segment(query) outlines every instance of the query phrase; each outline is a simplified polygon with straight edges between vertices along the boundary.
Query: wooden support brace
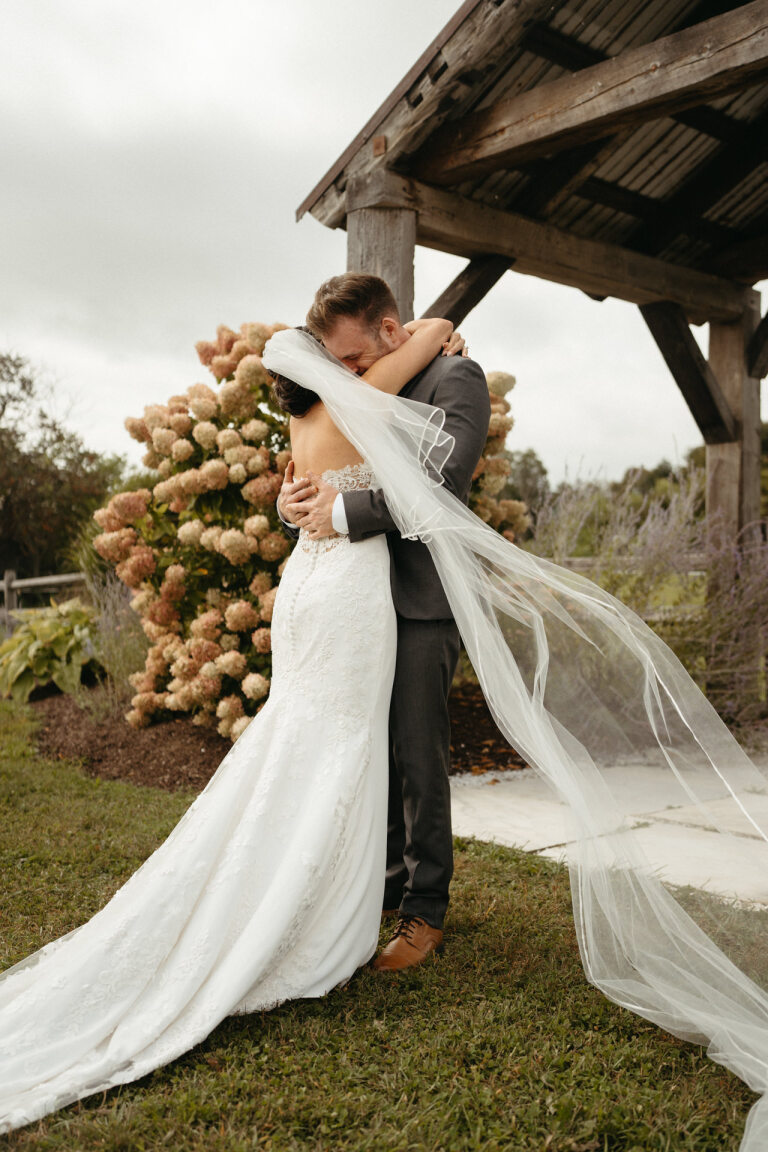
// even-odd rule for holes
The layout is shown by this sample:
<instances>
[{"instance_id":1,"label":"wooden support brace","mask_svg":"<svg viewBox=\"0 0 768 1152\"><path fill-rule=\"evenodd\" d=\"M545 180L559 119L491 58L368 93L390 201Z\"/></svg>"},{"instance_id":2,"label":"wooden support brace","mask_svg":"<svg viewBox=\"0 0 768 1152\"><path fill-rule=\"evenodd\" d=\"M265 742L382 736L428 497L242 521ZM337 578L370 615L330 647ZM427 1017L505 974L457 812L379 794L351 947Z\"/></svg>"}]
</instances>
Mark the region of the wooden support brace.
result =
<instances>
[{"instance_id":1,"label":"wooden support brace","mask_svg":"<svg viewBox=\"0 0 768 1152\"><path fill-rule=\"evenodd\" d=\"M768 312L765 313L756 329L749 342L747 350L747 363L749 375L759 380L763 379L768 373Z\"/></svg>"},{"instance_id":2,"label":"wooden support brace","mask_svg":"<svg viewBox=\"0 0 768 1152\"><path fill-rule=\"evenodd\" d=\"M689 407L706 444L733 442L738 439L738 426L713 371L692 335L684 313L680 306L669 302L657 302L640 306L640 311Z\"/></svg>"},{"instance_id":3,"label":"wooden support brace","mask_svg":"<svg viewBox=\"0 0 768 1152\"><path fill-rule=\"evenodd\" d=\"M490 255L475 258L460 272L446 289L423 314L423 318L434 317L443 317L452 321L454 326L458 326L510 267L514 262L507 257Z\"/></svg>"}]
</instances>

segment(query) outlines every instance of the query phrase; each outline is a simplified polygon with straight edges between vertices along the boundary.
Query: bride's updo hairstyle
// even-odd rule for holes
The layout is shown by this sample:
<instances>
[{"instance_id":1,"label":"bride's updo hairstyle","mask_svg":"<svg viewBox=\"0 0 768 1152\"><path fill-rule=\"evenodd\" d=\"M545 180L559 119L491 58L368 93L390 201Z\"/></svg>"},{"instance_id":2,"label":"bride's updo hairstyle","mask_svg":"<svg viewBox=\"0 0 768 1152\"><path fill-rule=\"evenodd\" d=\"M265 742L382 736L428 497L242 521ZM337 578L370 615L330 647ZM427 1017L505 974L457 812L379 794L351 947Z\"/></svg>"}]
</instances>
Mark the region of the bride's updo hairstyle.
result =
<instances>
[{"instance_id":1,"label":"bride's updo hairstyle","mask_svg":"<svg viewBox=\"0 0 768 1152\"><path fill-rule=\"evenodd\" d=\"M305 388L284 376L267 371L271 378L274 395L280 408L287 412L292 416L299 417L303 416L319 399L318 395L314 392ZM312 336L320 342L317 336L307 326L297 326L295 330L305 332Z\"/></svg>"},{"instance_id":2,"label":"bride's updo hairstyle","mask_svg":"<svg viewBox=\"0 0 768 1152\"><path fill-rule=\"evenodd\" d=\"M319 287L306 319L312 333L320 338L328 336L339 319L343 317L350 317L359 320L376 335L385 316L400 320L398 306L389 285L382 278L369 274L348 272L330 278Z\"/></svg>"}]
</instances>

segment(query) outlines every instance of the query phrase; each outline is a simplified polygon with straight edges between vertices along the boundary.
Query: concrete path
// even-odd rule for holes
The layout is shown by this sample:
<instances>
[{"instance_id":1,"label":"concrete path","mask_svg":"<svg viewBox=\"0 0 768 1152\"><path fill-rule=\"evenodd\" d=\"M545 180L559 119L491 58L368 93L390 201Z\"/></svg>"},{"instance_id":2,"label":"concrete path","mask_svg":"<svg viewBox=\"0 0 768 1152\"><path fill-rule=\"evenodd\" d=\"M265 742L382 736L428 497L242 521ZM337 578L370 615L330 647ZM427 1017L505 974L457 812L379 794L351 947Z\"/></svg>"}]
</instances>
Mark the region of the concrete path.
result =
<instances>
[{"instance_id":1,"label":"concrete path","mask_svg":"<svg viewBox=\"0 0 768 1152\"><path fill-rule=\"evenodd\" d=\"M610 783L627 803L641 848L660 878L677 885L690 885L739 903L768 908L768 846L732 801L713 800L708 807L720 830L708 826L699 809L680 803L680 792L670 773L641 764L610 768ZM453 833L531 851L559 861L567 861L569 846L573 841L568 807L559 801L548 785L532 768L451 777ZM764 827L768 827L768 796L750 796L750 810ZM768 774L768 760L758 765Z\"/></svg>"}]
</instances>

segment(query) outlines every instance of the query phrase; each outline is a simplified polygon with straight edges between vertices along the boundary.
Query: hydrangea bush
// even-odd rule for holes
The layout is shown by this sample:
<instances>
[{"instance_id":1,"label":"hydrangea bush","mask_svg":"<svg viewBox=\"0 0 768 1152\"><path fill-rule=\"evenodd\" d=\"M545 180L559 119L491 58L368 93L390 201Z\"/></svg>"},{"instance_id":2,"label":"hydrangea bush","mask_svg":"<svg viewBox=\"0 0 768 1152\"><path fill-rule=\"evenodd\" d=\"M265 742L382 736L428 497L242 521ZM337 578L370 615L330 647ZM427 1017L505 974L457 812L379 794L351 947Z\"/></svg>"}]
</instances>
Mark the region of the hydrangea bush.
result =
<instances>
[{"instance_id":1,"label":"hydrangea bush","mask_svg":"<svg viewBox=\"0 0 768 1152\"><path fill-rule=\"evenodd\" d=\"M129 678L135 691L126 720L137 728L174 713L189 714L195 724L216 728L221 735L236 740L265 702L271 684L271 620L276 589L291 546L277 516L276 501L290 457L287 416L276 405L261 357L267 339L284 324L243 323L239 332L220 325L215 340L195 345L200 361L212 374L219 387L198 383L163 404L147 405L141 418L129 417L124 424L133 438L147 445L143 463L159 475L154 487L118 493L93 515L101 531L92 544L134 594L130 601L150 642L144 668ZM528 526L525 506L516 501L494 500L505 483L510 464L500 454L512 423L505 395L514 384L514 377L492 372L489 378L492 412L488 443L473 480L470 503L482 518L510 536Z\"/></svg>"}]
</instances>

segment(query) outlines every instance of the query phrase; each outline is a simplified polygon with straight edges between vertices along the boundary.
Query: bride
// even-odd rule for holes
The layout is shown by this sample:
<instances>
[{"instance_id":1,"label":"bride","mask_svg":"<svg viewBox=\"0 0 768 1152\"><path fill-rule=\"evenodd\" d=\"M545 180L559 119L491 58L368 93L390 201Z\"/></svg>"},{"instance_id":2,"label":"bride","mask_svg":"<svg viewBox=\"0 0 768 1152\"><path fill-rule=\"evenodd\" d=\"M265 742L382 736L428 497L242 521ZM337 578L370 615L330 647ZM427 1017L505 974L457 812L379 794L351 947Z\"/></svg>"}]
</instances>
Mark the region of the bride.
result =
<instances>
[{"instance_id":1,"label":"bride","mask_svg":"<svg viewBox=\"0 0 768 1152\"><path fill-rule=\"evenodd\" d=\"M43 947L0 975L0 1133L19 1127L90 1094L136 1079L194 1047L227 1015L265 1010L289 998L323 996L371 958L377 946L385 879L389 703L395 664L396 624L391 592L389 551L383 534L352 546L345 535L316 540L303 530L282 576L272 618L273 668L270 697L166 840L88 922ZM377 486L371 469L317 402L292 441L296 474L314 470L343 491ZM374 389L393 395L438 355L460 353L464 343L449 321L436 319L409 323L410 339L372 365L361 378Z\"/></svg>"}]
</instances>

